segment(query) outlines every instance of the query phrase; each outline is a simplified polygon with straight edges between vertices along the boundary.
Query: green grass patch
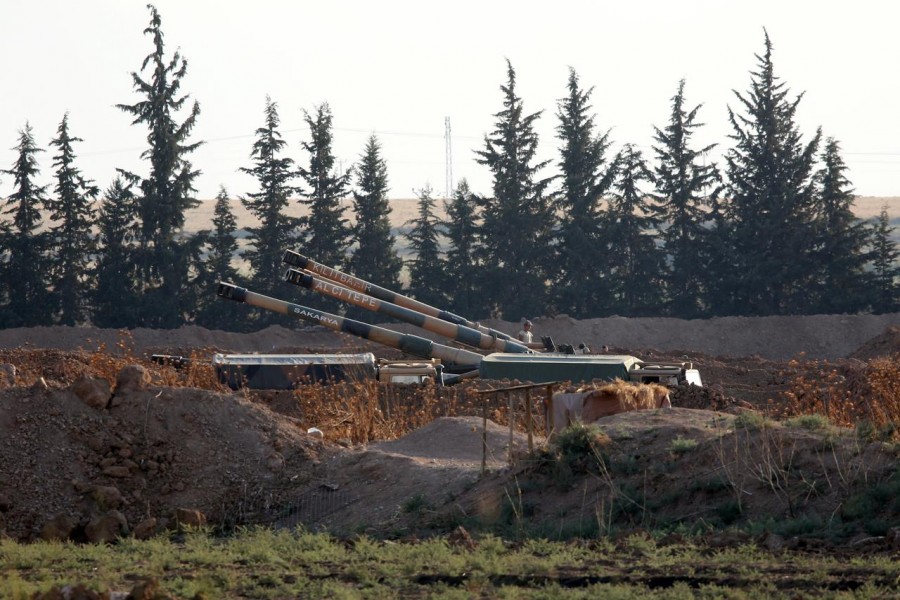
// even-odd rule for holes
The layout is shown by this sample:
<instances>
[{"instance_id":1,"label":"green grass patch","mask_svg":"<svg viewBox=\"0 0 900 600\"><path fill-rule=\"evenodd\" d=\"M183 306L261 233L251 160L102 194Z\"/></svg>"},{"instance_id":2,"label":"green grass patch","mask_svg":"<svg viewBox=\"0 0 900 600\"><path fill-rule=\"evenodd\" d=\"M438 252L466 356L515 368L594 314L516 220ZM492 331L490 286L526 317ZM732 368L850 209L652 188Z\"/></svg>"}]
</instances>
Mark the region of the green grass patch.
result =
<instances>
[{"instance_id":1,"label":"green grass patch","mask_svg":"<svg viewBox=\"0 0 900 600\"><path fill-rule=\"evenodd\" d=\"M744 429L752 431L759 430L772 426L773 423L762 414L754 411L746 411L736 416L733 422L735 429Z\"/></svg>"},{"instance_id":2,"label":"green grass patch","mask_svg":"<svg viewBox=\"0 0 900 600\"><path fill-rule=\"evenodd\" d=\"M826 430L831 426L826 416L819 414L806 414L787 419L784 423L787 427L807 430L812 431L821 431Z\"/></svg>"},{"instance_id":3,"label":"green grass patch","mask_svg":"<svg viewBox=\"0 0 900 600\"><path fill-rule=\"evenodd\" d=\"M669 451L677 456L682 455L695 449L698 444L697 440L689 438L684 438L679 435L669 443Z\"/></svg>"},{"instance_id":4,"label":"green grass patch","mask_svg":"<svg viewBox=\"0 0 900 600\"><path fill-rule=\"evenodd\" d=\"M38 542L24 544L0 539L0 598L17 600L80 583L96 593L129 592L141 579L156 579L162 593L177 598L424 598L693 598L788 598L797 596L831 598L890 597L900 573L897 560L877 560L867 553L857 560L845 555L767 553L750 542L736 547L708 549L699 539L687 538L676 544L662 544L647 534L564 542L537 537L516 542L490 535L476 537L474 547L456 546L441 536L409 543L374 540L363 536L348 541L302 531L251 529L220 539L203 532L144 541L128 540L108 547ZM866 587L857 589L861 573Z\"/></svg>"}]
</instances>

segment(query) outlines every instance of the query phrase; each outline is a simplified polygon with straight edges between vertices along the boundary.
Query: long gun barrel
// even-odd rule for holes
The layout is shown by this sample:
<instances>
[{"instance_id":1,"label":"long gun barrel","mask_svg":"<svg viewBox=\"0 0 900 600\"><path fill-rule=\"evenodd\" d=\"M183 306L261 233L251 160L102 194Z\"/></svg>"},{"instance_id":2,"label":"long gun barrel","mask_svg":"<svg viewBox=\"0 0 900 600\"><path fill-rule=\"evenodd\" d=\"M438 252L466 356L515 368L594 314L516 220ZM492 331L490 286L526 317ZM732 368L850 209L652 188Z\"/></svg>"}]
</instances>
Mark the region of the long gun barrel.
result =
<instances>
[{"instance_id":1,"label":"long gun barrel","mask_svg":"<svg viewBox=\"0 0 900 600\"><path fill-rule=\"evenodd\" d=\"M505 340L514 341L512 337L500 331L486 327L449 312L441 310L408 297L370 283L317 262L296 252L290 251L285 252L283 259L285 263L297 268L306 270L353 290L358 291L378 299L404 307L441 320L475 329L489 336Z\"/></svg>"},{"instance_id":2,"label":"long gun barrel","mask_svg":"<svg viewBox=\"0 0 900 600\"><path fill-rule=\"evenodd\" d=\"M376 299L362 292L352 290L333 281L322 279L304 271L289 269L284 278L291 283L360 307L375 312L418 326L426 330L463 343L471 347L509 353L533 353L527 346L510 340L499 339L467 326L448 322L389 302Z\"/></svg>"},{"instance_id":3,"label":"long gun barrel","mask_svg":"<svg viewBox=\"0 0 900 600\"><path fill-rule=\"evenodd\" d=\"M476 370L483 358L480 354L462 349L449 347L415 335L398 333L384 328L360 322L256 293L228 282L219 282L217 288L218 296L274 312L287 315L337 331L347 333L385 345L399 349L407 353L424 358L438 358L443 362Z\"/></svg>"}]
</instances>

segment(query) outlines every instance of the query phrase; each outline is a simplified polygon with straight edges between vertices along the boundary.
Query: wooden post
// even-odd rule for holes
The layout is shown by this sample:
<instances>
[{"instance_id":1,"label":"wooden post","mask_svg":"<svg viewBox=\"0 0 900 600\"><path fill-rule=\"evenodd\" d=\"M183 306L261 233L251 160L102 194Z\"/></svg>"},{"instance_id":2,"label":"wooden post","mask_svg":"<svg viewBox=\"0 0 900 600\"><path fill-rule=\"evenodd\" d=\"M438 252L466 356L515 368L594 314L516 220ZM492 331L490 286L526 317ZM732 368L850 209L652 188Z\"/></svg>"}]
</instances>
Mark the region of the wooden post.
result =
<instances>
[{"instance_id":1,"label":"wooden post","mask_svg":"<svg viewBox=\"0 0 900 600\"><path fill-rule=\"evenodd\" d=\"M512 465L513 447L514 423L515 419L515 411L513 398L511 391L506 392L509 410L509 432L508 455L508 462Z\"/></svg>"},{"instance_id":2,"label":"wooden post","mask_svg":"<svg viewBox=\"0 0 900 600\"><path fill-rule=\"evenodd\" d=\"M553 395L553 385L547 385L546 392L546 399L545 428L546 428L548 437L553 432L555 427L554 418Z\"/></svg>"},{"instance_id":3,"label":"wooden post","mask_svg":"<svg viewBox=\"0 0 900 600\"><path fill-rule=\"evenodd\" d=\"M483 402L483 417L482 440L483 451L481 472L483 476L486 471L487 442L487 436L486 432L487 422L487 394L482 394Z\"/></svg>"},{"instance_id":4,"label":"wooden post","mask_svg":"<svg viewBox=\"0 0 900 600\"><path fill-rule=\"evenodd\" d=\"M533 425L532 402L532 388L526 388L526 405L525 407L527 424L528 444L529 452L533 452Z\"/></svg>"}]
</instances>

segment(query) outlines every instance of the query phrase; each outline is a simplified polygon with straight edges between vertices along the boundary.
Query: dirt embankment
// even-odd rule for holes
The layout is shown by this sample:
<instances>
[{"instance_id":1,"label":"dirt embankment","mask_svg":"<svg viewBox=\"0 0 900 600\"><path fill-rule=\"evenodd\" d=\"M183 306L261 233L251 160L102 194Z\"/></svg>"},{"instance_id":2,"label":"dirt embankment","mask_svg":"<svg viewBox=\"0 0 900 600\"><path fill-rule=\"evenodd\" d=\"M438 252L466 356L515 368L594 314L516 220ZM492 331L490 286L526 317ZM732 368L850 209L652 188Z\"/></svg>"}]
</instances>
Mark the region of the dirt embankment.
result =
<instances>
[{"instance_id":1,"label":"dirt embankment","mask_svg":"<svg viewBox=\"0 0 900 600\"><path fill-rule=\"evenodd\" d=\"M802 354L811 359L835 359L847 357L868 341L892 326L900 326L900 313L881 315L825 315L782 317L724 317L705 320L686 320L667 318L635 318L613 317L578 321L565 316L534 319L536 336L551 336L556 343L586 343L595 351L604 345L646 355L646 351L697 353L708 356L741 357L757 356L768 360L786 360ZM321 327L305 327L295 330L274 326L255 333L243 334L187 326L174 330L135 329L118 331L86 327L56 326L0 330L0 349L26 346L68 350L79 349L94 350L103 344L108 352L117 352L122 344L138 354L153 352L187 352L191 349L211 348L232 352L307 351L326 348L344 351L385 351L382 346L344 334L337 334ZM488 319L483 324L501 331L516 333L518 324ZM389 324L388 328L445 341L411 325Z\"/></svg>"},{"instance_id":2,"label":"dirt embankment","mask_svg":"<svg viewBox=\"0 0 900 600\"><path fill-rule=\"evenodd\" d=\"M651 415L621 415L607 420L609 471L537 455L512 473L503 469L511 449L517 455L526 443L522 436L488 422L486 463L497 475L480 479L481 415L461 414L438 420L396 441L352 447L323 441L307 433L309 423L294 403L284 408L253 395L154 383L130 391L107 387L102 403L89 403L76 393L76 382L102 354L190 353L191 349L248 352L385 349L316 327L295 331L275 326L254 334L238 334L187 327L172 331L52 327L0 331L0 349L28 347L58 350L10 351L6 359L24 374L25 364L15 364L17 355L42 374L0 386L0 424L0 532L27 540L44 534L78 536L107 522L116 533L164 528L181 509L198 510L219 522L301 523L343 532L408 530L450 527L476 518L522 528L526 514L560 532L573 529L593 534L602 521L646 526L670 521L805 518L826 522L840 507L848 521L866 513L864 484L892 485L896 460L888 446L862 447L853 435L835 443L832 435L780 427L738 432L733 416L709 411L710 406L688 405ZM790 357L806 350L808 357L854 357L863 360L900 351L896 315L678 321L671 319L536 319L536 330L555 339L630 349L639 355L676 350L720 356L702 363L704 379L726 395L761 405L785 387L785 362L763 357ZM771 473L788 478L783 489L770 495ZM896 511L879 516L886 524L896 517ZM579 515L574 521L558 515Z\"/></svg>"}]
</instances>

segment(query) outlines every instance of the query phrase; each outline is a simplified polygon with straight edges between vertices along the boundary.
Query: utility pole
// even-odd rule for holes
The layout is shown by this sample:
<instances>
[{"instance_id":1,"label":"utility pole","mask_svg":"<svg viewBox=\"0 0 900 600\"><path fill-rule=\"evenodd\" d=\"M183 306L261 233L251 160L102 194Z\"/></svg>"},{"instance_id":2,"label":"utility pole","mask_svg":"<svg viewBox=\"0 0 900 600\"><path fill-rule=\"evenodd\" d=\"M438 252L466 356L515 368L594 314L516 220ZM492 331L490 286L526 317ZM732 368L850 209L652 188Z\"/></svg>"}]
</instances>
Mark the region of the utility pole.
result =
<instances>
[{"instance_id":1,"label":"utility pole","mask_svg":"<svg viewBox=\"0 0 900 600\"><path fill-rule=\"evenodd\" d=\"M450 117L448 115L445 119L445 170L446 186L445 195L446 199L450 200L453 187L452 160L451 135Z\"/></svg>"}]
</instances>

